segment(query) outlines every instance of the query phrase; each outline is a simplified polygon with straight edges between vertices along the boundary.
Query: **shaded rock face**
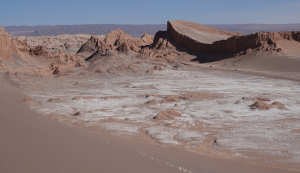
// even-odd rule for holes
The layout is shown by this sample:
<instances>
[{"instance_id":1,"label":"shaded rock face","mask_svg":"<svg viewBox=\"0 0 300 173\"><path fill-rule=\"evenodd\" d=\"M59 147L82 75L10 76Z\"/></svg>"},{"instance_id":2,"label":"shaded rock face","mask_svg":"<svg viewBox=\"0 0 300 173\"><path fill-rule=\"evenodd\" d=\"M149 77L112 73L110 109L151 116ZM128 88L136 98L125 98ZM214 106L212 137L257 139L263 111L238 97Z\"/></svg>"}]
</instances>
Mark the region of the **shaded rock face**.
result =
<instances>
[{"instance_id":1,"label":"shaded rock face","mask_svg":"<svg viewBox=\"0 0 300 173\"><path fill-rule=\"evenodd\" d=\"M112 54L112 49L102 40L104 39L97 38L93 36L91 36L91 38L81 47L77 53L77 54L84 53L88 53L88 55L85 59L85 60L89 60L94 58L96 56L111 56Z\"/></svg>"},{"instance_id":2,"label":"shaded rock face","mask_svg":"<svg viewBox=\"0 0 300 173\"><path fill-rule=\"evenodd\" d=\"M177 61L183 57L181 56L185 56L183 52L179 52L170 40L169 36L167 32L168 31L158 31L155 36L152 44L144 46L142 48L140 52L140 56L147 58L163 61L167 62L171 64L176 62Z\"/></svg>"},{"instance_id":3,"label":"shaded rock face","mask_svg":"<svg viewBox=\"0 0 300 173\"><path fill-rule=\"evenodd\" d=\"M281 50L279 46L278 48L277 42L281 40L288 40L299 41L299 38L300 32L260 32L249 35L243 36L238 36L232 37L226 40L216 42L211 46L209 51L211 52L213 51L223 53L221 52L232 54L241 53L239 52L244 52L249 49L254 49L266 51L271 51L280 52Z\"/></svg>"},{"instance_id":4,"label":"shaded rock face","mask_svg":"<svg viewBox=\"0 0 300 173\"><path fill-rule=\"evenodd\" d=\"M78 49L77 53L88 52L94 52L98 50L99 44L99 39L93 36L91 36L89 40L81 46L79 50Z\"/></svg>"},{"instance_id":5,"label":"shaded rock face","mask_svg":"<svg viewBox=\"0 0 300 173\"><path fill-rule=\"evenodd\" d=\"M47 53L43 46L39 45L40 46L37 46L29 48L29 54L33 56L40 56L47 55Z\"/></svg>"},{"instance_id":6,"label":"shaded rock face","mask_svg":"<svg viewBox=\"0 0 300 173\"><path fill-rule=\"evenodd\" d=\"M155 49L159 49L161 50L169 48L174 48L173 44L170 41L171 37L168 32L164 31L160 31L158 32L157 32L154 38L154 40L152 44L151 43L150 48Z\"/></svg>"},{"instance_id":7,"label":"shaded rock face","mask_svg":"<svg viewBox=\"0 0 300 173\"><path fill-rule=\"evenodd\" d=\"M3 28L0 28L0 58L9 58L16 50L13 39L10 36Z\"/></svg>"},{"instance_id":8,"label":"shaded rock face","mask_svg":"<svg viewBox=\"0 0 300 173\"><path fill-rule=\"evenodd\" d=\"M300 42L300 32L292 32L292 38L297 41Z\"/></svg>"}]
</instances>

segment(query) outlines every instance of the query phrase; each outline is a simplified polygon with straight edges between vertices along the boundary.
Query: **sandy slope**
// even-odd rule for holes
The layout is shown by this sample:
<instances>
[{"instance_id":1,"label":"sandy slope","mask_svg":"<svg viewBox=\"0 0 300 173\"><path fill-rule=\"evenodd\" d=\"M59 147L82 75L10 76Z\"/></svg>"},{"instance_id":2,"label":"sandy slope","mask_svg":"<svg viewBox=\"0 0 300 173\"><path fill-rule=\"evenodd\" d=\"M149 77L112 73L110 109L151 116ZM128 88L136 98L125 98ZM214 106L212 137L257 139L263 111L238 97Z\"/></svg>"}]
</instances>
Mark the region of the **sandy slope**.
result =
<instances>
[{"instance_id":1,"label":"sandy slope","mask_svg":"<svg viewBox=\"0 0 300 173\"><path fill-rule=\"evenodd\" d=\"M205 66L212 66L217 68L233 70L242 72L258 74L259 75L266 75L272 77L281 78L300 81L300 60L299 56L275 55L254 55L248 54L250 55L244 55L237 57L227 59L211 63L205 64Z\"/></svg>"},{"instance_id":2,"label":"sandy slope","mask_svg":"<svg viewBox=\"0 0 300 173\"><path fill-rule=\"evenodd\" d=\"M283 49L283 53L292 57L298 57L299 60L300 58L299 59L300 55L300 42L288 40L282 40L278 41L278 47L279 47Z\"/></svg>"},{"instance_id":3,"label":"sandy slope","mask_svg":"<svg viewBox=\"0 0 300 173\"><path fill-rule=\"evenodd\" d=\"M170 21L170 23L174 28L177 32L181 33L181 34L193 39L201 43L211 44L212 43L216 41L228 39L230 37L234 35L234 33L227 32L223 31L213 28L195 23L191 22L183 21L175 20L177 21Z\"/></svg>"},{"instance_id":4,"label":"sandy slope","mask_svg":"<svg viewBox=\"0 0 300 173\"><path fill-rule=\"evenodd\" d=\"M66 126L32 113L28 108L21 104L22 97L14 87L1 77L0 88L0 134L1 138L0 143L0 172L11 173L37 173L39 172L48 173L89 172L128 172L132 173L137 172L194 172L247 172L251 173L268 172L289 172L280 170L251 166L244 163L226 160L217 160L204 157L194 154L171 148L163 148L138 141L133 141L126 138L117 138L104 133L93 133L85 129Z\"/></svg>"},{"instance_id":5,"label":"sandy slope","mask_svg":"<svg viewBox=\"0 0 300 173\"><path fill-rule=\"evenodd\" d=\"M1 96L0 105L1 105L0 114L0 134L1 138L0 157L0 172L11 173L16 172L30 173L39 172L48 173L87 172L97 172L101 171L108 172L177 172L176 168L170 168L165 165L161 165L141 156L135 151L133 146L129 146L125 143L121 141L111 143L113 139L106 136L97 136L80 129L70 128L44 118L40 117L30 111L28 108L21 104L21 98L17 91L7 84L1 78L1 88L0 92Z\"/></svg>"}]
</instances>

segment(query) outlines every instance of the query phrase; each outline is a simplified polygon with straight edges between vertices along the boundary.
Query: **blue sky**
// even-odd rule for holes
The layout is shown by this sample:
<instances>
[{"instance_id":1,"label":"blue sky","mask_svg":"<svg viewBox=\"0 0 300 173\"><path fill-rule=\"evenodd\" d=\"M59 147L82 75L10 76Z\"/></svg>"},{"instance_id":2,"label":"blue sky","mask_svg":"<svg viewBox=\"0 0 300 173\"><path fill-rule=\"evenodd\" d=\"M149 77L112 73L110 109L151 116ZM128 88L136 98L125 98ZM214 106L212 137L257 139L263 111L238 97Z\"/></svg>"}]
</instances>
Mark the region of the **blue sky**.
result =
<instances>
[{"instance_id":1,"label":"blue sky","mask_svg":"<svg viewBox=\"0 0 300 173\"><path fill-rule=\"evenodd\" d=\"M0 25L16 25L65 24L159 24L164 23L170 19L180 19L189 20L205 24L218 24L257 23L300 23L300 0L234 0L144 0L1 0L0 5Z\"/></svg>"}]
</instances>

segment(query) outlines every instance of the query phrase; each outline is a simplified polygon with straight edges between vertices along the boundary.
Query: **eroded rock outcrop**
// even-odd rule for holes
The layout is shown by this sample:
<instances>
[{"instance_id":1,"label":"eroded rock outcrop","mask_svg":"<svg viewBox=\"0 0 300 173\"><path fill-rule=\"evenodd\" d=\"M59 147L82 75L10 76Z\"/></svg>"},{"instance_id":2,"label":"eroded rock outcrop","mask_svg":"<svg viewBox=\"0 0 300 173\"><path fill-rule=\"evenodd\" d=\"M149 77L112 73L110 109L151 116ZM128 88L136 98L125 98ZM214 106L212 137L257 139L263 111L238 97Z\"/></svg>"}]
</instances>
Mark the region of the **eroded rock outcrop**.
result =
<instances>
[{"instance_id":1,"label":"eroded rock outcrop","mask_svg":"<svg viewBox=\"0 0 300 173\"><path fill-rule=\"evenodd\" d=\"M85 66L85 61L75 54L79 48L89 37L82 35L61 35L59 36L51 36L29 37L18 37L14 38L14 42L16 46L18 55L17 54L16 58L9 63L9 64L14 67L10 67L10 71L14 72L30 74L45 75L53 74L57 75L65 72L74 70L74 67L81 67Z\"/></svg>"},{"instance_id":2,"label":"eroded rock outcrop","mask_svg":"<svg viewBox=\"0 0 300 173\"><path fill-rule=\"evenodd\" d=\"M167 27L167 31L159 31L155 36L153 44L149 48L155 50L164 50L175 47L177 50L186 52L190 54L196 55L201 60L202 57L204 61L211 61L234 56L242 54L246 54L253 51L258 51L272 53L278 53L283 52L285 48L284 44L279 43L283 41L300 42L300 32L260 32L248 35L244 35L242 36L236 33L227 32L212 28L200 25L195 23L182 21L169 21Z\"/></svg>"},{"instance_id":3,"label":"eroded rock outcrop","mask_svg":"<svg viewBox=\"0 0 300 173\"><path fill-rule=\"evenodd\" d=\"M174 63L179 56L182 56L183 52L178 51L171 41L167 31L158 31L155 36L153 40L152 44L142 47L140 54L142 57L146 57L152 59L154 59L160 61L164 61L170 63Z\"/></svg>"},{"instance_id":4,"label":"eroded rock outcrop","mask_svg":"<svg viewBox=\"0 0 300 173\"><path fill-rule=\"evenodd\" d=\"M127 54L130 53L139 54L141 50L142 47L151 43L152 43L152 38L151 36L147 34L143 34L141 38L137 38L133 37L121 30L115 30L102 37L97 37L93 36L84 44L82 46L77 53L79 54L86 53L92 53L86 59L86 60L90 60L95 58L96 57L106 56L110 56L114 54L115 53L123 53Z\"/></svg>"},{"instance_id":5,"label":"eroded rock outcrop","mask_svg":"<svg viewBox=\"0 0 300 173\"><path fill-rule=\"evenodd\" d=\"M141 40L144 42L145 45L149 45L153 43L153 36L149 34L145 33L141 36Z\"/></svg>"},{"instance_id":6,"label":"eroded rock outcrop","mask_svg":"<svg viewBox=\"0 0 300 173\"><path fill-rule=\"evenodd\" d=\"M256 33L244 36L235 36L230 38L226 40L218 41L214 43L209 51L212 52L216 52L234 54L242 52L246 53L247 50L250 49L265 51L269 51L278 52L282 51L282 49L278 44L279 41L283 40L296 41L300 41L299 38L300 32L260 32Z\"/></svg>"},{"instance_id":7,"label":"eroded rock outcrop","mask_svg":"<svg viewBox=\"0 0 300 173\"><path fill-rule=\"evenodd\" d=\"M121 30L116 30L107 34L104 40L104 43L112 50L116 50L120 52L127 53L130 51L136 53L138 53L140 50L141 46L145 45L142 39L133 37Z\"/></svg>"},{"instance_id":8,"label":"eroded rock outcrop","mask_svg":"<svg viewBox=\"0 0 300 173\"><path fill-rule=\"evenodd\" d=\"M13 40L7 32L2 28L0 28L0 58L9 58L15 51L16 53L16 48Z\"/></svg>"},{"instance_id":9,"label":"eroded rock outcrop","mask_svg":"<svg viewBox=\"0 0 300 173\"><path fill-rule=\"evenodd\" d=\"M100 39L95 37L96 36L91 36L89 40L83 44L77 52L78 53L93 53L98 50L101 43L99 43L100 41Z\"/></svg>"}]
</instances>

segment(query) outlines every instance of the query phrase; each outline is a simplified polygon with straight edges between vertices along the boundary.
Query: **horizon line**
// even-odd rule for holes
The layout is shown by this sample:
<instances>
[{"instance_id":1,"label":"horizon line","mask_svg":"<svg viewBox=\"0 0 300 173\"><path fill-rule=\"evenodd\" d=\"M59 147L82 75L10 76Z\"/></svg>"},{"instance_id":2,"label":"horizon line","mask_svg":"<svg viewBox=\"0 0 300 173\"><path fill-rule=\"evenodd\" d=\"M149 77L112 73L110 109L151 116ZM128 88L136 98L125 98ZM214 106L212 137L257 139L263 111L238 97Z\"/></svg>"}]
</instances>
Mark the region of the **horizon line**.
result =
<instances>
[{"instance_id":1,"label":"horizon line","mask_svg":"<svg viewBox=\"0 0 300 173\"><path fill-rule=\"evenodd\" d=\"M32 24L14 25L0 25L0 26L5 27L30 27L47 26L74 26L91 25L112 25L135 26L139 26L156 25L167 25L166 23L162 24L133 24L127 23L129 24L121 23L123 24L111 23L87 23L85 24ZM300 23L224 23L226 24L218 23L212 23L210 24L200 23L198 24L207 25L299 25ZM195 23L197 23L196 21Z\"/></svg>"}]
</instances>

